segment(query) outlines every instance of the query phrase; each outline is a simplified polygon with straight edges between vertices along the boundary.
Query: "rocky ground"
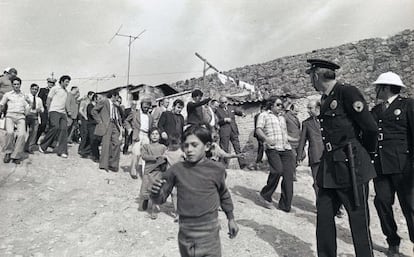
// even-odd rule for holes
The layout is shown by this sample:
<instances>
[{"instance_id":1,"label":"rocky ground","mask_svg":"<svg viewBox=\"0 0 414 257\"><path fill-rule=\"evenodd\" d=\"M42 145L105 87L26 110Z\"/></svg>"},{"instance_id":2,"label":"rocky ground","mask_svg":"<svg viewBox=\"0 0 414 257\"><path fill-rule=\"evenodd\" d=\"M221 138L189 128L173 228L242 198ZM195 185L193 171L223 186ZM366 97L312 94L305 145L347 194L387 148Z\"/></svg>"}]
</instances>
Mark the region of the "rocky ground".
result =
<instances>
[{"instance_id":1,"label":"rocky ground","mask_svg":"<svg viewBox=\"0 0 414 257\"><path fill-rule=\"evenodd\" d=\"M70 147L69 159L62 159L53 154L42 154L38 152L30 156L20 165L0 163L0 256L54 256L58 257L93 256L109 256L178 257L177 235L178 227L171 216L172 206L170 202L163 206L157 220L151 220L146 212L137 212L137 198L141 180L132 180L127 173L129 160L127 156L121 156L121 168L119 173L107 173L98 169L97 164L87 159L80 159L76 154L77 144ZM312 182L308 167L300 166L298 170L298 180L295 184L295 195L291 213L266 209L261 206L258 196L258 191L265 183L268 174L263 171L228 170L227 182L231 192L235 206L235 215L240 228L239 236L232 240L227 237L227 226L224 214L220 212L222 251L224 256L272 256L307 257L316 255L315 223L316 217L314 204L315 198L311 186ZM343 219L337 219L338 239L338 256L353 256L353 247L346 215ZM380 230L378 217L372 204L373 194L371 189L370 199L371 215L371 228L375 250L375 256L385 256L386 242ZM408 257L412 247L399 206L395 211L402 239L401 251ZM279 196L279 189L274 196L276 202Z\"/></svg>"}]
</instances>

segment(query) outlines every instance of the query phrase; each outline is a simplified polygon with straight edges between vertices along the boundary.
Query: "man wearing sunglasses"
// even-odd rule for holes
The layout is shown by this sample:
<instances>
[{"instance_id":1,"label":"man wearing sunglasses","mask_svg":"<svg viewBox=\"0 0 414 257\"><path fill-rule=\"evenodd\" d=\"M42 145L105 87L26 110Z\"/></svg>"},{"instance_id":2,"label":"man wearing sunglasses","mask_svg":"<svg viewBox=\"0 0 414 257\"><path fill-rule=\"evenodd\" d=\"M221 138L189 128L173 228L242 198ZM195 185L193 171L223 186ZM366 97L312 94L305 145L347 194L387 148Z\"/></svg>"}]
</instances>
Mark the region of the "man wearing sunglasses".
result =
<instances>
[{"instance_id":1,"label":"man wearing sunglasses","mask_svg":"<svg viewBox=\"0 0 414 257\"><path fill-rule=\"evenodd\" d=\"M355 249L356 257L369 257L373 256L372 244L369 227L368 194L368 182L377 175L368 152L375 152L377 125L369 111L363 96L356 87L337 82L335 71L340 68L337 64L328 61L317 59L310 59L306 61L312 66L305 72L310 75L313 87L322 94L320 113L319 118L324 149L316 179L318 188L317 203L317 221L316 228L318 257L337 256L335 216L340 205L344 206L348 214Z\"/></svg>"},{"instance_id":2,"label":"man wearing sunglasses","mask_svg":"<svg viewBox=\"0 0 414 257\"><path fill-rule=\"evenodd\" d=\"M291 209L291 205L293 194L293 173L295 168L294 165L292 150L291 146L288 141L288 135L286 121L283 115L284 114L284 110L281 98L277 97L276 99L271 99L266 102L265 111L258 116L256 130L257 137L263 141L270 168L270 172L268 178L267 183L262 189L260 193L264 207L269 209L273 209L272 196L278 185L280 178L284 177L281 186L281 195L277 208L288 213Z\"/></svg>"}]
</instances>

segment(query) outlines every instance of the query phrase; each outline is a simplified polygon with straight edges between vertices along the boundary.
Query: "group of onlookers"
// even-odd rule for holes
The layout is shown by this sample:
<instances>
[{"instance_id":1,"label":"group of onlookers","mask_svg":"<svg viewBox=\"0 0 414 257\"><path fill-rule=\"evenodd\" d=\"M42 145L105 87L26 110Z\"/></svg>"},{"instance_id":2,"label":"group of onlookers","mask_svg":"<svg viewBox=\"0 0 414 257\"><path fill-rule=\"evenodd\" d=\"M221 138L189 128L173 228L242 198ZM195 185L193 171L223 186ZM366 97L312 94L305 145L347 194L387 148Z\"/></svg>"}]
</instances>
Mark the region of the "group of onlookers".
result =
<instances>
[{"instance_id":1,"label":"group of onlookers","mask_svg":"<svg viewBox=\"0 0 414 257\"><path fill-rule=\"evenodd\" d=\"M225 178L224 166L216 166L215 161L220 161L226 164L229 158L238 158L240 169L246 167L239 140L239 132L235 116L246 116L243 112L228 103L228 99L224 95L217 99L203 98L203 92L196 88L192 93L192 99L186 106L188 115L186 121L181 113L186 103L179 99L175 100L169 110L169 100L164 97L154 109L150 98L145 98L133 102L131 108L124 110L119 93L111 92L98 100L98 95L92 91L82 98L77 87L67 90L71 80L70 76L62 75L57 86L54 78L47 79L48 87L40 89L37 84L30 85L30 94L24 94L21 90L22 82L14 68L6 68L0 79L0 111L5 120L6 138L4 148L5 155L3 161L20 164L24 151L30 154L37 149L44 154L50 146L57 155L64 158L68 158L68 146L79 123L80 141L78 152L82 158L90 158L99 164L99 169L118 172L122 141L124 141L123 153L127 154L131 145L130 175L136 180L141 175L140 210L151 209L151 218L156 218L156 210L169 194L180 201L173 204L180 217L180 231L192 238L194 230L185 224L187 219L216 235L218 200L214 199L205 200L213 207L198 205L196 201L184 193L198 192L200 197L208 191L202 192L198 189L209 187L204 181L213 184L220 194L223 209L228 217L231 238L237 234L238 228L234 221L232 204L224 182ZM304 148L307 141L309 162L313 176L317 210L317 246L319 256L336 256L335 225L334 218L342 205L348 213L357 256L373 256L372 244L369 230L368 205L368 182L373 178L376 195L374 201L381 223L381 227L387 238L390 256L398 256L401 238L397 235L397 225L394 219L392 206L397 193L411 239L414 243L414 154L414 100L400 96L401 89L406 87L397 74L390 72L381 74L375 82L378 104L370 111L364 97L356 87L338 82L335 78L335 71L341 67L331 62L317 59L309 59L310 67L307 71L316 90L323 94L320 101L310 101L307 106L310 117L300 123L295 106L291 100L273 96L263 104L260 111L254 118L254 135L258 141L258 151L256 163L260 163L265 151L268 160L270 171L266 184L259 193L265 208L273 208L273 194L282 178L278 209L287 212L291 211L296 165L305 158ZM184 201L198 207L194 209L188 209ZM208 228L200 225L206 221L212 222ZM179 237L181 247L190 247ZM231 142L235 153L231 154L229 148ZM191 189L187 185L198 185L197 189ZM163 173L169 166L174 167L167 173ZM174 185L179 188L178 193L173 190Z\"/></svg>"}]
</instances>

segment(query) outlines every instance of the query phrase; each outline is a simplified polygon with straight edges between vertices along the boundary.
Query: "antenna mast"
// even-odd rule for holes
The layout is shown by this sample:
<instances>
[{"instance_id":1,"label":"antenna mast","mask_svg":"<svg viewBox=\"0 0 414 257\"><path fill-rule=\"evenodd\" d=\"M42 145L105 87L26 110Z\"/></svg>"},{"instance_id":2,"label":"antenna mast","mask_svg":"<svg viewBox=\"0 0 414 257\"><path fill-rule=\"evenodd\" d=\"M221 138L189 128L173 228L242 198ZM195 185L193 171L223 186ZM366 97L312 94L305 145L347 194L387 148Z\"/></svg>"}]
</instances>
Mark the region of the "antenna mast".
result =
<instances>
[{"instance_id":1,"label":"antenna mast","mask_svg":"<svg viewBox=\"0 0 414 257\"><path fill-rule=\"evenodd\" d=\"M111 43L113 39L117 36L123 37L127 37L129 39L128 48L128 61L127 78L127 85L129 85L130 69L130 63L131 47L132 43L137 39L146 31L145 29L136 36L130 35L120 34L119 31L121 30L122 26L122 24L117 31L111 39L110 39L109 43Z\"/></svg>"}]
</instances>

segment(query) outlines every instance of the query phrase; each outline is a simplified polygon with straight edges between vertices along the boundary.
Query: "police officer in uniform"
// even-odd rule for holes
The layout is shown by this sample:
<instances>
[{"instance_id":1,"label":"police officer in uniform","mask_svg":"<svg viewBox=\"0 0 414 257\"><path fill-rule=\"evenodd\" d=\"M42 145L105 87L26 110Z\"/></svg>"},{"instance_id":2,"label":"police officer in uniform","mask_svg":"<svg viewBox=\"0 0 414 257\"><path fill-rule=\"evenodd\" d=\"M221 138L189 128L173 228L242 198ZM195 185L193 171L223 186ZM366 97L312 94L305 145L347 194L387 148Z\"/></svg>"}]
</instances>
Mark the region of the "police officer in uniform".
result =
<instances>
[{"instance_id":1,"label":"police officer in uniform","mask_svg":"<svg viewBox=\"0 0 414 257\"><path fill-rule=\"evenodd\" d=\"M374 186L376 194L374 202L380 219L382 230L387 240L389 246L388 251L389 255L394 256L399 256L399 247L401 238L397 235L397 225L394 218L392 206L397 193L401 208L407 223L410 240L414 243L414 190L413 175L414 145L414 100L402 97L399 95L401 88L406 88L398 75L392 72L387 72L380 75L377 80L373 83L376 87L377 99L384 101L373 108L372 113L378 125L378 145L374 160L376 169L378 176L374 180Z\"/></svg>"},{"instance_id":2,"label":"police officer in uniform","mask_svg":"<svg viewBox=\"0 0 414 257\"><path fill-rule=\"evenodd\" d=\"M357 257L369 257L373 256L372 244L369 227L369 214L367 201L368 193L368 182L377 175L368 152L375 152L377 124L369 111L363 96L356 87L337 82L335 78L335 70L341 68L336 64L328 61L317 59L308 59L311 66L306 72L310 75L312 83L315 89L323 94L321 102L320 118L321 131L324 149L316 179L319 190L317 198L317 223L316 228L318 257L333 257L337 255L335 215L340 205L344 206L348 214L355 251Z\"/></svg>"}]
</instances>

